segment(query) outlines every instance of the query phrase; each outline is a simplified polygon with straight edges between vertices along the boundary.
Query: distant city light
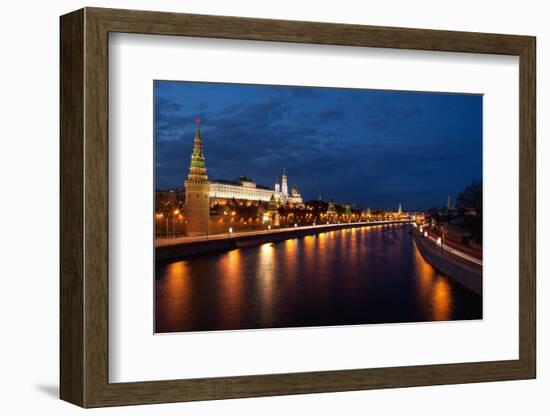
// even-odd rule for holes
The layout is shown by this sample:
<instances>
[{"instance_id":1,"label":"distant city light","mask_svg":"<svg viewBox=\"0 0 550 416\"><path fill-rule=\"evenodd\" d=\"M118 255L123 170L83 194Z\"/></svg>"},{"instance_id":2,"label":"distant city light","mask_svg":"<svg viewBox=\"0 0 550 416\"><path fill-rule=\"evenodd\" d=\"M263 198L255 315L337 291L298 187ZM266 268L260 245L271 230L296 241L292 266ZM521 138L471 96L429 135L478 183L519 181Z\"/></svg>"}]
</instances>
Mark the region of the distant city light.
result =
<instances>
[{"instance_id":1,"label":"distant city light","mask_svg":"<svg viewBox=\"0 0 550 416\"><path fill-rule=\"evenodd\" d=\"M294 227L297 228L297 224L295 222Z\"/></svg>"},{"instance_id":2,"label":"distant city light","mask_svg":"<svg viewBox=\"0 0 550 416\"><path fill-rule=\"evenodd\" d=\"M438 237L437 239L437 243L440 247L442 244L442 242L441 237Z\"/></svg>"},{"instance_id":3,"label":"distant city light","mask_svg":"<svg viewBox=\"0 0 550 416\"><path fill-rule=\"evenodd\" d=\"M271 225L268 225L268 230L271 230Z\"/></svg>"},{"instance_id":4,"label":"distant city light","mask_svg":"<svg viewBox=\"0 0 550 416\"><path fill-rule=\"evenodd\" d=\"M229 231L228 229L229 233L230 233L234 232L233 231L232 227L229 227Z\"/></svg>"},{"instance_id":5,"label":"distant city light","mask_svg":"<svg viewBox=\"0 0 550 416\"><path fill-rule=\"evenodd\" d=\"M428 237L428 232L426 232L428 231L424 232L424 237Z\"/></svg>"}]
</instances>

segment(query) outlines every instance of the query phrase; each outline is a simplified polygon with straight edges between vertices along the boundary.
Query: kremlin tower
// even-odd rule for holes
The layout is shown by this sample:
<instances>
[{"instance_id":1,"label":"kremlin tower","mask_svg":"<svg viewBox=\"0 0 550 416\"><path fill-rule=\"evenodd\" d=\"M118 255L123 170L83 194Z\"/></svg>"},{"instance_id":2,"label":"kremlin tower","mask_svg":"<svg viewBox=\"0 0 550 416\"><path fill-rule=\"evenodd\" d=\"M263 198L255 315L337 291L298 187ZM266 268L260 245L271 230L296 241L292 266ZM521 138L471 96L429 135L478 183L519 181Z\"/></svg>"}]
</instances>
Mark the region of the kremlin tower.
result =
<instances>
[{"instance_id":1,"label":"kremlin tower","mask_svg":"<svg viewBox=\"0 0 550 416\"><path fill-rule=\"evenodd\" d=\"M282 177L282 194L285 199L288 195L288 188L287 179L286 170L285 168Z\"/></svg>"},{"instance_id":2,"label":"kremlin tower","mask_svg":"<svg viewBox=\"0 0 550 416\"><path fill-rule=\"evenodd\" d=\"M185 206L184 210L187 222L186 227L188 236L199 236L208 234L208 229L210 205L209 197L210 187L210 183L206 174L205 159L202 148L202 139L200 131L200 119L196 118L196 131L194 139L194 146L189 171L188 177L184 184L185 188Z\"/></svg>"},{"instance_id":3,"label":"kremlin tower","mask_svg":"<svg viewBox=\"0 0 550 416\"><path fill-rule=\"evenodd\" d=\"M280 226L280 215L278 211L278 205L274 195L272 195L270 199L269 206L269 212L273 225L277 227Z\"/></svg>"}]
</instances>

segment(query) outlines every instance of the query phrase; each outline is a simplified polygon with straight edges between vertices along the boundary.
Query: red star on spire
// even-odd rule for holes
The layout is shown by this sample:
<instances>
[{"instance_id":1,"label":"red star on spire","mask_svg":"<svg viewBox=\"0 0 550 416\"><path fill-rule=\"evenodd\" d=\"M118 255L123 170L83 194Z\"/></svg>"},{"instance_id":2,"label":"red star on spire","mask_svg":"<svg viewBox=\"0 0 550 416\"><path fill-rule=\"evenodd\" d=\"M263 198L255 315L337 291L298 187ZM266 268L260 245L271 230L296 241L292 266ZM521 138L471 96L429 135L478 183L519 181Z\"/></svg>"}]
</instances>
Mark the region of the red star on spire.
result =
<instances>
[{"instance_id":1,"label":"red star on spire","mask_svg":"<svg viewBox=\"0 0 550 416\"><path fill-rule=\"evenodd\" d=\"M200 125L200 117L196 117L196 121L195 119L197 125Z\"/></svg>"}]
</instances>

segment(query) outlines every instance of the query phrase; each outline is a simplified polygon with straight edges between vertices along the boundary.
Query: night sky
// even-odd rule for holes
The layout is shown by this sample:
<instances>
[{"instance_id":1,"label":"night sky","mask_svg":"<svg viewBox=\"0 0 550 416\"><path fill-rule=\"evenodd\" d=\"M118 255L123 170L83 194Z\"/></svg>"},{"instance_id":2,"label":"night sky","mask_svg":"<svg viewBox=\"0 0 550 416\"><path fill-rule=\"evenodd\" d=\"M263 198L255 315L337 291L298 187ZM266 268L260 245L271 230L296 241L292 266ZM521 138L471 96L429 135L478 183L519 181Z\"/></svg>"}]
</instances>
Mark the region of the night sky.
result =
<instances>
[{"instance_id":1,"label":"night sky","mask_svg":"<svg viewBox=\"0 0 550 416\"><path fill-rule=\"evenodd\" d=\"M155 81L155 116L156 190L182 187L187 176L193 144L196 117L200 117L207 171L210 180L233 179L244 174L260 184L272 187L285 167L290 186L297 186L305 200L321 198L339 203L354 203L364 207L396 210L400 201L404 210L422 210L445 205L449 194L454 198L469 182L482 178L482 95L477 95L349 89Z\"/></svg>"}]
</instances>

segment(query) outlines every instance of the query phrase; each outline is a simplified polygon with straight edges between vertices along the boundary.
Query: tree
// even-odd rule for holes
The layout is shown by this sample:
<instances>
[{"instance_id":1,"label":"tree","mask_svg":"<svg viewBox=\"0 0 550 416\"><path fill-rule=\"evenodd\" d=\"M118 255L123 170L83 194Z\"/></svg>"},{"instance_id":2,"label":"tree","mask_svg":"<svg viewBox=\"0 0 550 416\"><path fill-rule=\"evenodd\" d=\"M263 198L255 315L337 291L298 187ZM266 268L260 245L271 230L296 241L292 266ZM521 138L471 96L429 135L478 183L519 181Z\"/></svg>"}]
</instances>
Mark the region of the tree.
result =
<instances>
[{"instance_id":1,"label":"tree","mask_svg":"<svg viewBox=\"0 0 550 416\"><path fill-rule=\"evenodd\" d=\"M473 239L477 244L482 244L483 240L482 213L482 181L472 181L457 197L457 208L464 213L465 210L470 209L475 209L477 215L473 217L469 217L469 224L464 227L471 231Z\"/></svg>"},{"instance_id":2,"label":"tree","mask_svg":"<svg viewBox=\"0 0 550 416\"><path fill-rule=\"evenodd\" d=\"M474 208L477 212L479 216L482 214L482 181L472 181L457 197L457 208L462 209Z\"/></svg>"}]
</instances>

